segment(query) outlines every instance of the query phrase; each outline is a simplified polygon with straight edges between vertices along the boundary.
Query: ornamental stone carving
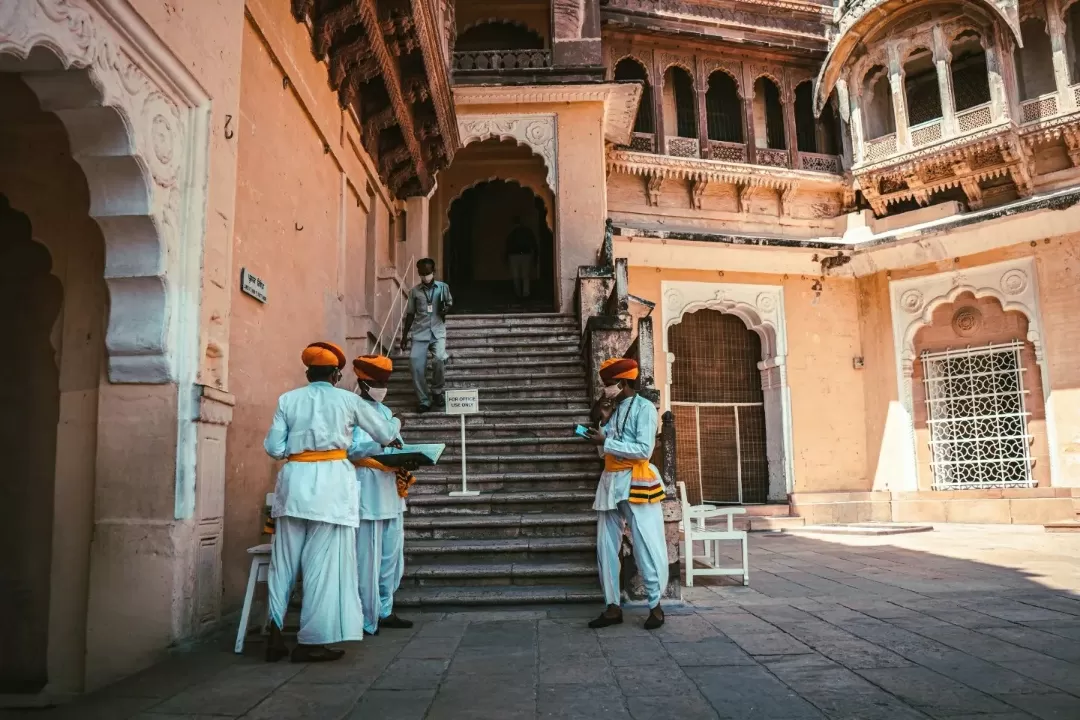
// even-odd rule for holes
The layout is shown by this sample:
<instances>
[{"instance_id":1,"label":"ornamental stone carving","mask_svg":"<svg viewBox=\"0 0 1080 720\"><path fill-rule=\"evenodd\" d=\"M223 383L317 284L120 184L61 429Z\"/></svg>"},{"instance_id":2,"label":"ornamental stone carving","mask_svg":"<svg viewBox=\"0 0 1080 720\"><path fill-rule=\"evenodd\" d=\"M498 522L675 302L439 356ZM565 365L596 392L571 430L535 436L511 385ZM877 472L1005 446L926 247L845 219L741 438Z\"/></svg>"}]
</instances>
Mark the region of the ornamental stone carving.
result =
<instances>
[{"instance_id":1,"label":"ornamental stone carving","mask_svg":"<svg viewBox=\"0 0 1080 720\"><path fill-rule=\"evenodd\" d=\"M955 312L951 322L954 331L958 336L966 338L976 335L982 327L983 321L982 313L977 307L971 306L963 306Z\"/></svg>"},{"instance_id":2,"label":"ornamental stone carving","mask_svg":"<svg viewBox=\"0 0 1080 720\"><path fill-rule=\"evenodd\" d=\"M209 99L197 82L126 3L108 3L107 10L91 0L23 0L0 8L0 53L26 59L34 48L49 48L61 61L64 70L28 73L22 77L40 99L43 110L55 112L68 129L72 155L84 171L91 194L90 214L102 229L106 252L105 279L109 289L110 305L106 343L110 381L128 383L164 383L193 378L197 369L199 276L205 224Z\"/></svg>"},{"instance_id":3,"label":"ornamental stone carving","mask_svg":"<svg viewBox=\"0 0 1080 720\"><path fill-rule=\"evenodd\" d=\"M531 148L544 162L547 169L547 183L553 192L557 192L557 123L555 113L515 115L458 115L458 122L462 146L492 138L507 140L512 139L521 145Z\"/></svg>"}]
</instances>

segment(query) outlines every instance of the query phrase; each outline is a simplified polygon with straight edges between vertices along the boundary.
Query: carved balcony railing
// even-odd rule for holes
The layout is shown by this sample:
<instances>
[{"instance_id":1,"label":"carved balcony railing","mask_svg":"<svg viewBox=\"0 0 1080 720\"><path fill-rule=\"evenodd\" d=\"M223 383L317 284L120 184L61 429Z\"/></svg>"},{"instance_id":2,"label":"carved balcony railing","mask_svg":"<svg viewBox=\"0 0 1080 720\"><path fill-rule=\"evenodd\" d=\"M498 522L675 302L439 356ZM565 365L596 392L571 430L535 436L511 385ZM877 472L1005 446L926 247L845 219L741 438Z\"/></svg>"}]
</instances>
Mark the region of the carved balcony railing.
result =
<instances>
[{"instance_id":1,"label":"carved balcony railing","mask_svg":"<svg viewBox=\"0 0 1080 720\"><path fill-rule=\"evenodd\" d=\"M918 148L938 142L943 138L943 118L939 118L910 127L911 144L913 148Z\"/></svg>"},{"instance_id":2,"label":"carved balcony railing","mask_svg":"<svg viewBox=\"0 0 1080 720\"><path fill-rule=\"evenodd\" d=\"M993 122L993 117L990 102L983 104L958 113L956 119L959 136L990 126Z\"/></svg>"},{"instance_id":3,"label":"carved balcony railing","mask_svg":"<svg viewBox=\"0 0 1080 720\"><path fill-rule=\"evenodd\" d=\"M696 158L700 156L699 145L699 140L695 138L676 137L666 137L666 154L671 156L682 157L691 157Z\"/></svg>"},{"instance_id":4,"label":"carved balcony railing","mask_svg":"<svg viewBox=\"0 0 1080 720\"><path fill-rule=\"evenodd\" d=\"M889 134L867 141L865 145L864 162L871 163L879 161L895 155L898 149L897 138L896 134Z\"/></svg>"},{"instance_id":5,"label":"carved balcony railing","mask_svg":"<svg viewBox=\"0 0 1080 720\"><path fill-rule=\"evenodd\" d=\"M771 167L786 168L790 167L790 153L786 150L763 148L756 149L756 160L758 165Z\"/></svg>"},{"instance_id":6,"label":"carved balcony railing","mask_svg":"<svg viewBox=\"0 0 1080 720\"><path fill-rule=\"evenodd\" d=\"M482 51L457 51L453 53L453 71L458 72L487 72L503 70L516 70L539 69L551 67L551 52L547 50L486 50Z\"/></svg>"},{"instance_id":7,"label":"carved balcony railing","mask_svg":"<svg viewBox=\"0 0 1080 720\"><path fill-rule=\"evenodd\" d=\"M1076 106L1080 107L1080 84L1070 86L1070 90L1072 94L1074 103Z\"/></svg>"},{"instance_id":8,"label":"carved balcony railing","mask_svg":"<svg viewBox=\"0 0 1080 720\"><path fill-rule=\"evenodd\" d=\"M737 143L722 141L708 140L709 155L709 159L721 161L740 163L744 163L748 162L747 151L747 146L742 143Z\"/></svg>"},{"instance_id":9,"label":"carved balcony railing","mask_svg":"<svg viewBox=\"0 0 1080 720\"><path fill-rule=\"evenodd\" d=\"M1024 124L1039 122L1059 115L1059 101L1057 92L1052 92L1021 103L1021 122Z\"/></svg>"},{"instance_id":10,"label":"carved balcony railing","mask_svg":"<svg viewBox=\"0 0 1080 720\"><path fill-rule=\"evenodd\" d=\"M631 138L630 144L626 148L633 151L652 153L656 153L656 137L654 133L633 132Z\"/></svg>"},{"instance_id":11,"label":"carved balcony railing","mask_svg":"<svg viewBox=\"0 0 1080 720\"><path fill-rule=\"evenodd\" d=\"M841 159L839 156L817 153L799 152L799 169L803 170L838 174L842 173Z\"/></svg>"}]
</instances>

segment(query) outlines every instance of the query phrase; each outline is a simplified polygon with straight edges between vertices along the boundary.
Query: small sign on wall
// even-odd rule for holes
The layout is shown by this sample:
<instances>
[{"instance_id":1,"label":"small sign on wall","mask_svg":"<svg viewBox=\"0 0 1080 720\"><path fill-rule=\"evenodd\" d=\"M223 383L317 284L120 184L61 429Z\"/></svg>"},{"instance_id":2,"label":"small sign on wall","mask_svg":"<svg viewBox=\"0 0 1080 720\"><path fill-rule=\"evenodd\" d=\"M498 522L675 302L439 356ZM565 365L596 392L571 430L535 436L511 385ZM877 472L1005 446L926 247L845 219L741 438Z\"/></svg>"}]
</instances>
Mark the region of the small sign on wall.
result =
<instances>
[{"instance_id":1,"label":"small sign on wall","mask_svg":"<svg viewBox=\"0 0 1080 720\"><path fill-rule=\"evenodd\" d=\"M262 303L267 303L267 286L263 280L246 270L246 268L241 268L241 291Z\"/></svg>"}]
</instances>

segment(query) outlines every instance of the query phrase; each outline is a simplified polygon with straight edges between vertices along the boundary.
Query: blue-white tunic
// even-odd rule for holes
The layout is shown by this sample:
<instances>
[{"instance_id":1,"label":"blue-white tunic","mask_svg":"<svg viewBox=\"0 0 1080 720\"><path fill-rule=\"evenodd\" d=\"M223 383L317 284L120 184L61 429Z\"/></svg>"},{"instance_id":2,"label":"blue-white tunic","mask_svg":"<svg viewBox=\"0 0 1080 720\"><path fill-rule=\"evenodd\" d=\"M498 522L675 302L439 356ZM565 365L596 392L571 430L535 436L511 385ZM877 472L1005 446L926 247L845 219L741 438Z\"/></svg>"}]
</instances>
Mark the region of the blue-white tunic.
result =
<instances>
[{"instance_id":1,"label":"blue-white tunic","mask_svg":"<svg viewBox=\"0 0 1080 720\"><path fill-rule=\"evenodd\" d=\"M653 452L658 425L658 412L651 402L639 395L621 400L603 428L606 435L605 444L597 450L601 456L612 455L622 459L637 460L651 458ZM616 509L620 502L628 500L631 486L632 471L628 469L614 472L604 471L598 484L593 509L600 511ZM658 470L650 464L655 477L660 477Z\"/></svg>"},{"instance_id":2,"label":"blue-white tunic","mask_svg":"<svg viewBox=\"0 0 1080 720\"><path fill-rule=\"evenodd\" d=\"M358 466L355 470L355 479L359 494L359 517L363 520L389 520L401 515L405 509L405 500L398 495L395 473ZM349 459L355 461L380 455L383 451L383 446L362 429L358 427L354 429L349 449ZM392 411L383 404L361 398L362 403L373 410L394 427L396 437L400 438L400 420L394 417Z\"/></svg>"}]
</instances>

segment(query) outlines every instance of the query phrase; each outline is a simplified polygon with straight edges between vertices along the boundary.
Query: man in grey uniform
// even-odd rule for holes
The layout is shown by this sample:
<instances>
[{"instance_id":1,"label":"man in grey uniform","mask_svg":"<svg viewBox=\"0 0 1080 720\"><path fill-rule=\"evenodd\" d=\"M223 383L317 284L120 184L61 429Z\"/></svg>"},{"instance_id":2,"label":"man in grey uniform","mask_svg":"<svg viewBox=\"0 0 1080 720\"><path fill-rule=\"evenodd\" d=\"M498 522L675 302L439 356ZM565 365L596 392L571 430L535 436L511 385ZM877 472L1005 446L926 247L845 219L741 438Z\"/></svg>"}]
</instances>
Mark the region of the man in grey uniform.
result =
<instances>
[{"instance_id":1,"label":"man in grey uniform","mask_svg":"<svg viewBox=\"0 0 1080 720\"><path fill-rule=\"evenodd\" d=\"M410 361L413 381L420 413L428 412L433 406L444 407L444 379L445 363L448 358L446 350L446 328L445 319L452 306L453 301L447 284L434 280L435 262L429 258L422 258L416 266L422 282L412 288L409 294L401 342L402 351L408 351L411 343ZM429 351L433 356L433 375L430 389L427 382L426 373Z\"/></svg>"}]
</instances>

